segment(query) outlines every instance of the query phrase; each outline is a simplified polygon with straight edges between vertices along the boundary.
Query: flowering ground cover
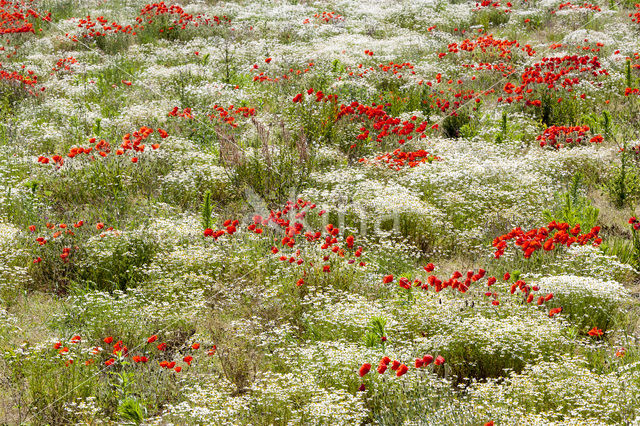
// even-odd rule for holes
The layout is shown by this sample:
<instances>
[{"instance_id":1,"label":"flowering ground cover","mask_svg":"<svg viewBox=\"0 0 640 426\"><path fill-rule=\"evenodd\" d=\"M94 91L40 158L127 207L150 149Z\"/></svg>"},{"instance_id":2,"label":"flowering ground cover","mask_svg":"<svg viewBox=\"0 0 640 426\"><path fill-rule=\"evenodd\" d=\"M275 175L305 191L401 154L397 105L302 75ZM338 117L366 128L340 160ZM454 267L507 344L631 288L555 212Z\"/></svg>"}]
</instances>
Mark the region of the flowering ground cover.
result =
<instances>
[{"instance_id":1,"label":"flowering ground cover","mask_svg":"<svg viewBox=\"0 0 640 426\"><path fill-rule=\"evenodd\" d=\"M303 424L548 425L635 424L640 422L640 87L640 6L625 0L586 3L546 0L482 1L194 1L145 3L137 0L0 0L0 424Z\"/></svg>"}]
</instances>

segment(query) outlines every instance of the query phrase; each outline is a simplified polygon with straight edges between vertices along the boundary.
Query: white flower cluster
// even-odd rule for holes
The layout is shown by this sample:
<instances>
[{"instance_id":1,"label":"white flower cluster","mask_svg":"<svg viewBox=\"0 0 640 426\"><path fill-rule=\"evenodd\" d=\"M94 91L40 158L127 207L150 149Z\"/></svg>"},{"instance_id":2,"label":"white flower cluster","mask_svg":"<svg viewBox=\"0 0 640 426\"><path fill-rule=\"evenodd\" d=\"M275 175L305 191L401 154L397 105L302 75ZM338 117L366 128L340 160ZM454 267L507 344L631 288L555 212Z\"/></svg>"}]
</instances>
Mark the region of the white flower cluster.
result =
<instances>
[{"instance_id":1,"label":"white flower cluster","mask_svg":"<svg viewBox=\"0 0 640 426\"><path fill-rule=\"evenodd\" d=\"M506 380L490 380L485 383L475 383L468 391L471 401L477 410L485 413L496 422L527 424L555 424L559 425L592 424L618 424L627 422L640 414L637 402L640 396L639 375L637 370L624 373L617 371L605 374L599 374L589 370L584 359L567 357L561 360L550 362L543 361L527 366L521 374L512 373Z\"/></svg>"},{"instance_id":2,"label":"white flower cluster","mask_svg":"<svg viewBox=\"0 0 640 426\"><path fill-rule=\"evenodd\" d=\"M562 295L568 298L572 298L591 297L604 304L616 304L625 301L629 296L628 290L621 284L613 280L605 281L597 278L571 275L561 275L559 276L551 276L542 278L536 281L543 291L553 292L556 295Z\"/></svg>"}]
</instances>

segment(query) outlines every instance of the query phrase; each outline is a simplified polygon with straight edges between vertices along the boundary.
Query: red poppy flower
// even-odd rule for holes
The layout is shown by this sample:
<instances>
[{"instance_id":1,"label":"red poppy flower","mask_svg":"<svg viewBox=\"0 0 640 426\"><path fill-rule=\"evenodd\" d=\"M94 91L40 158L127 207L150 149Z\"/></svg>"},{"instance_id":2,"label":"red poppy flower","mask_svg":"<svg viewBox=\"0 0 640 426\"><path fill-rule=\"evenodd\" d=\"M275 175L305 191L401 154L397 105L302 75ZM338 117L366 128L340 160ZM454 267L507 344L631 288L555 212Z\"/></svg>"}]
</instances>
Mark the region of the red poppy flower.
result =
<instances>
[{"instance_id":1,"label":"red poppy flower","mask_svg":"<svg viewBox=\"0 0 640 426\"><path fill-rule=\"evenodd\" d=\"M441 365L446 362L445 361L444 357L440 355L438 355L435 360L435 365Z\"/></svg>"},{"instance_id":2,"label":"red poppy flower","mask_svg":"<svg viewBox=\"0 0 640 426\"><path fill-rule=\"evenodd\" d=\"M365 363L360 367L359 372L360 377L362 377L369 373L369 372L371 368L371 364L367 363Z\"/></svg>"},{"instance_id":3,"label":"red poppy flower","mask_svg":"<svg viewBox=\"0 0 640 426\"><path fill-rule=\"evenodd\" d=\"M588 331L589 336L595 337L599 337L603 335L603 331L594 326L589 332Z\"/></svg>"},{"instance_id":4,"label":"red poppy flower","mask_svg":"<svg viewBox=\"0 0 640 426\"><path fill-rule=\"evenodd\" d=\"M399 281L399 286L404 289L409 289L411 288L411 284L407 278L405 277L401 277Z\"/></svg>"},{"instance_id":5,"label":"red poppy flower","mask_svg":"<svg viewBox=\"0 0 640 426\"><path fill-rule=\"evenodd\" d=\"M549 311L549 317L552 317L557 314L561 312L562 310L562 308L560 307L558 308L554 308Z\"/></svg>"},{"instance_id":6,"label":"red poppy flower","mask_svg":"<svg viewBox=\"0 0 640 426\"><path fill-rule=\"evenodd\" d=\"M353 248L354 242L354 237L351 235L345 239L345 240L349 249Z\"/></svg>"},{"instance_id":7,"label":"red poppy flower","mask_svg":"<svg viewBox=\"0 0 640 426\"><path fill-rule=\"evenodd\" d=\"M408 367L404 364L401 364L397 370L396 372L396 376L399 377L403 375L408 371Z\"/></svg>"},{"instance_id":8,"label":"red poppy flower","mask_svg":"<svg viewBox=\"0 0 640 426\"><path fill-rule=\"evenodd\" d=\"M425 355L422 359L424 366L427 366L432 363L434 359L432 355L428 354L429 355Z\"/></svg>"},{"instance_id":9,"label":"red poppy flower","mask_svg":"<svg viewBox=\"0 0 640 426\"><path fill-rule=\"evenodd\" d=\"M158 336L157 335L153 335L147 339L148 344L149 343L152 343L156 341L158 338Z\"/></svg>"},{"instance_id":10,"label":"red poppy flower","mask_svg":"<svg viewBox=\"0 0 640 426\"><path fill-rule=\"evenodd\" d=\"M383 279L383 283L386 284L390 283L392 282L394 278L393 275L386 275Z\"/></svg>"}]
</instances>

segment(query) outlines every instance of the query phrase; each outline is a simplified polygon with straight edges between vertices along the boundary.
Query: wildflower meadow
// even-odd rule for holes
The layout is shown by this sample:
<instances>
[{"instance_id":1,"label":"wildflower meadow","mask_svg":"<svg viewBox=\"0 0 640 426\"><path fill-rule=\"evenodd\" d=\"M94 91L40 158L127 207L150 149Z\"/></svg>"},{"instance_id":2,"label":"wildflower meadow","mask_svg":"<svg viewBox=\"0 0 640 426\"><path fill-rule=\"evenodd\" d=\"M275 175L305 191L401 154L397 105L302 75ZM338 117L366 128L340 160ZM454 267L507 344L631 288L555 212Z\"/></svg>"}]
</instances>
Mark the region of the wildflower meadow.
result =
<instances>
[{"instance_id":1,"label":"wildflower meadow","mask_svg":"<svg viewBox=\"0 0 640 426\"><path fill-rule=\"evenodd\" d=\"M335 0L190 0L147 3L141 0L0 0L0 424L291 425L640 425L640 5L627 0L600 0L590 3L555 0Z\"/></svg>"}]
</instances>

